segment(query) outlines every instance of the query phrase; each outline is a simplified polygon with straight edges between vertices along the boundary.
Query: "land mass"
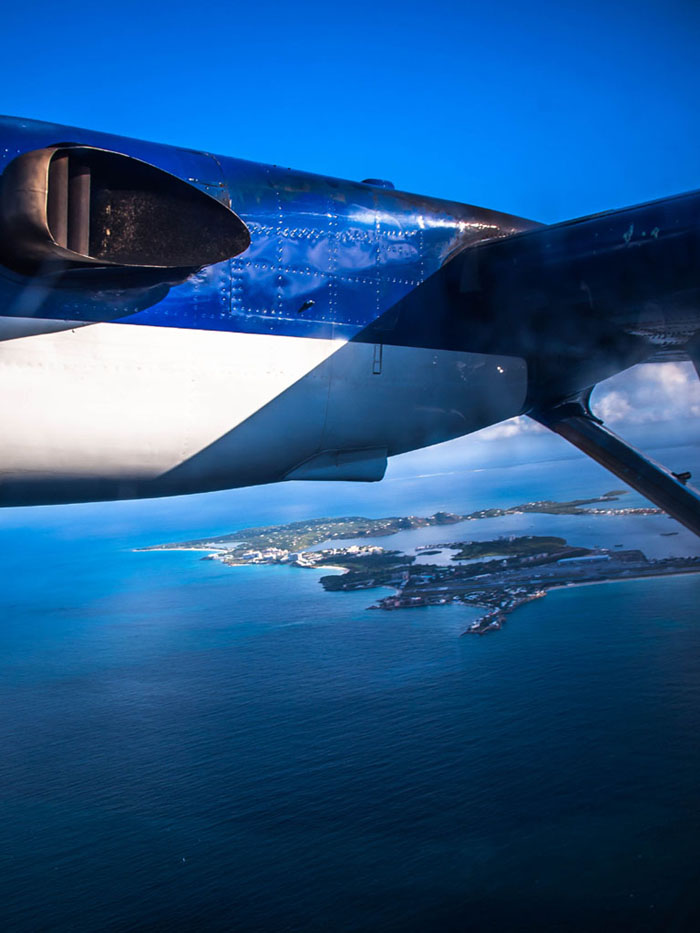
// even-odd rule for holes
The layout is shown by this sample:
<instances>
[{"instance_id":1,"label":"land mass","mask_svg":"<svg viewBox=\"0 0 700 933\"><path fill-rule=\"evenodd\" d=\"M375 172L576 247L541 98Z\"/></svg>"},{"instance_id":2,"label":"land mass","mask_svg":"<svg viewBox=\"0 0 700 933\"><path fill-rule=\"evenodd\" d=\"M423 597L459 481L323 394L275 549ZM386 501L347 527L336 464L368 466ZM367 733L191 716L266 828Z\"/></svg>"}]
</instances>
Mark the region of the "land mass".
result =
<instances>
[{"instance_id":1,"label":"land mass","mask_svg":"<svg viewBox=\"0 0 700 933\"><path fill-rule=\"evenodd\" d=\"M368 608L388 611L398 609L457 603L486 610L464 633L481 634L501 628L508 614L522 604L543 597L553 587L700 571L700 557L649 560L642 551L579 547L560 537L532 535L501 537L486 541L463 540L425 545L415 549L422 557L447 554L447 563L418 563L416 556L368 543L310 550L320 544L351 539L384 537L415 528L448 526L468 521L526 513L581 515L623 515L656 514L655 508L626 508L615 505L626 492L615 490L599 497L565 502L538 501L505 508L484 509L464 515L441 511L426 517L413 516L372 519L360 517L328 518L251 528L212 538L165 544L138 550L206 550L206 559L214 559L230 566L257 564L285 564L306 568L340 568L345 573L322 576L320 582L327 591L346 591L388 587L396 591Z\"/></svg>"},{"instance_id":2,"label":"land mass","mask_svg":"<svg viewBox=\"0 0 700 933\"><path fill-rule=\"evenodd\" d=\"M321 518L278 525L254 527L215 537L158 545L137 550L193 550L225 551L229 560L245 557L243 563L262 562L259 557L252 561L249 556L256 551L286 551L291 553L314 547L323 542L356 538L389 536L399 532L423 527L444 526L470 521L527 513L582 515L624 515L657 514L661 510L651 507L628 508L613 506L627 490L613 490L598 497L560 502L546 500L524 503L510 507L482 509L463 515L440 510L431 516L411 516L370 519L363 517ZM278 562L276 554L271 556L271 562ZM591 509L585 506L604 506Z\"/></svg>"}]
</instances>

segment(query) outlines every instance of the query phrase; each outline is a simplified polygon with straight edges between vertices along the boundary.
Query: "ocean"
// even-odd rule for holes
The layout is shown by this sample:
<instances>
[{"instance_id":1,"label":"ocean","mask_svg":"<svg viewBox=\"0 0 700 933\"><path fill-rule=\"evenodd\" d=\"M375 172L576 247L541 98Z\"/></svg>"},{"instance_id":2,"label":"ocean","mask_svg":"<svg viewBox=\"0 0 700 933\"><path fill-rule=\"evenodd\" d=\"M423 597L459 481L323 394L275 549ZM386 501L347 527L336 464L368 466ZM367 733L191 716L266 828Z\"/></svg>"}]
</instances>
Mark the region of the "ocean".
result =
<instances>
[{"instance_id":1,"label":"ocean","mask_svg":"<svg viewBox=\"0 0 700 933\"><path fill-rule=\"evenodd\" d=\"M462 512L538 499L598 495L621 485L594 465L577 459L420 476L398 466L381 485L292 484L175 500L0 512L0 749L0 924L7 931L180 930L242 931L693 930L700 928L700 625L700 574L563 589L516 610L502 631L482 638L458 637L478 611L452 605L384 613L366 610L384 591L325 593L316 571L282 567L225 567L191 552L134 552L140 546L222 533L253 525L332 515L430 514L440 507ZM698 541L663 516L594 518L535 515L468 523L472 538L515 533L560 533L574 543L641 547L651 556L698 553ZM380 542L401 549L444 538L445 529L421 529ZM698 450L687 449L682 460L700 468ZM632 493L623 504L642 504Z\"/></svg>"}]
</instances>

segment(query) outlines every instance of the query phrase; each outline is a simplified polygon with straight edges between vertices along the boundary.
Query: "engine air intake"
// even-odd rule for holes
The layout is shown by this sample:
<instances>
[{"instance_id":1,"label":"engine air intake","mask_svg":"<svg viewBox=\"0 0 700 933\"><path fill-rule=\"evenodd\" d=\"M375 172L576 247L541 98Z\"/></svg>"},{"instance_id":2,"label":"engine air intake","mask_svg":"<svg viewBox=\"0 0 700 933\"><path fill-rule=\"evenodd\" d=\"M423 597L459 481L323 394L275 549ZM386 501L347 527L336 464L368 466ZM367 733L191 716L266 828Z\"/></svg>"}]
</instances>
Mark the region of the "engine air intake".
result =
<instances>
[{"instance_id":1,"label":"engine air intake","mask_svg":"<svg viewBox=\"0 0 700 933\"><path fill-rule=\"evenodd\" d=\"M2 175L0 197L1 262L19 271L31 274L58 268L102 267L151 270L196 269L236 256L248 247L250 239L246 224L227 206L191 184L152 165L119 153L84 146L60 145L23 154L11 162Z\"/></svg>"}]
</instances>

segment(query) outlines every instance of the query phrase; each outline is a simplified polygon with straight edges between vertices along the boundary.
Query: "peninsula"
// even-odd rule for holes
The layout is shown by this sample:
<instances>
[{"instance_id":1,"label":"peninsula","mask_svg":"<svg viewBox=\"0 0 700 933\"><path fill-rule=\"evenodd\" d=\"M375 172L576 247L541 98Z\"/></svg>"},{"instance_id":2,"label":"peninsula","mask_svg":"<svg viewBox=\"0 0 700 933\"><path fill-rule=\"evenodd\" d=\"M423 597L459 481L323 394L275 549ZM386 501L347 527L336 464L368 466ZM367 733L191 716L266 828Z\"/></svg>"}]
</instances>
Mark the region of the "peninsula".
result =
<instances>
[{"instance_id":1,"label":"peninsula","mask_svg":"<svg viewBox=\"0 0 700 933\"><path fill-rule=\"evenodd\" d=\"M573 546L561 537L528 535L501 537L485 541L460 540L422 545L409 554L371 543L336 546L335 542L386 537L408 530L433 527L439 529L465 522L525 513L564 515L625 515L656 514L659 510L650 507L626 508L617 504L624 491L616 490L598 497L561 502L547 501L530 502L506 508L484 509L464 515L443 511L427 517L413 516L372 519L361 517L323 518L278 525L249 528L212 538L159 545L138 550L194 550L207 552L205 557L232 566L259 564L284 564L305 568L340 568L345 573L322 576L320 582L328 592L386 588L394 589L393 594L382 598L369 608L387 611L455 603L484 609L484 613L466 629L465 634L482 634L501 628L509 614L526 602L543 597L553 587L700 571L700 557L668 558L650 561L641 550L596 548ZM425 562L427 557L440 555L440 563Z\"/></svg>"}]
</instances>

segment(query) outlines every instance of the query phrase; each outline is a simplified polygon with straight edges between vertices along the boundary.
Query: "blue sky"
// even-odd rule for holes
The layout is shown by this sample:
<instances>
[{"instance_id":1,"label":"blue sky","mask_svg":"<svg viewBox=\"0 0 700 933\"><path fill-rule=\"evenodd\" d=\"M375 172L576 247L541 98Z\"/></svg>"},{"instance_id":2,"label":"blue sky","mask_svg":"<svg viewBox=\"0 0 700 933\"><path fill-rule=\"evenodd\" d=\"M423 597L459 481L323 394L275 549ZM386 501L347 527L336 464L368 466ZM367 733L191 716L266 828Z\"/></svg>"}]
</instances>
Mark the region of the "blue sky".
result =
<instances>
[{"instance_id":1,"label":"blue sky","mask_svg":"<svg viewBox=\"0 0 700 933\"><path fill-rule=\"evenodd\" d=\"M551 222L700 187L700 4L695 0L592 0L453 2L449 0L358 0L349 6L311 0L260 3L124 2L108 6L76 0L67 6L38 0L12 6L3 13L3 54L0 63L5 112L150 139L351 178L384 177L405 189L465 201ZM653 435L656 423L686 424L697 434L700 388L688 364L641 368L598 390L597 399L614 427L636 426Z\"/></svg>"}]
</instances>

